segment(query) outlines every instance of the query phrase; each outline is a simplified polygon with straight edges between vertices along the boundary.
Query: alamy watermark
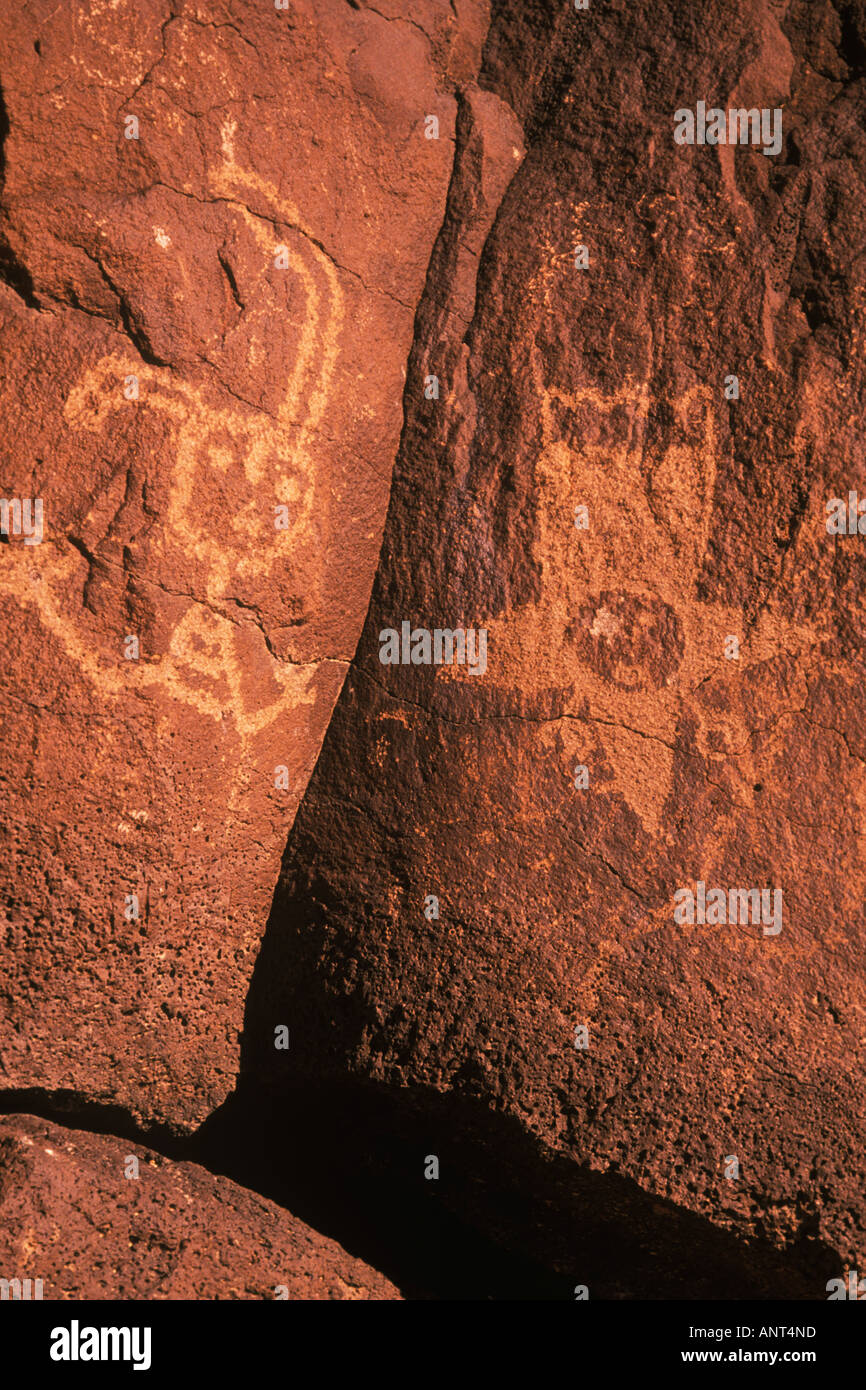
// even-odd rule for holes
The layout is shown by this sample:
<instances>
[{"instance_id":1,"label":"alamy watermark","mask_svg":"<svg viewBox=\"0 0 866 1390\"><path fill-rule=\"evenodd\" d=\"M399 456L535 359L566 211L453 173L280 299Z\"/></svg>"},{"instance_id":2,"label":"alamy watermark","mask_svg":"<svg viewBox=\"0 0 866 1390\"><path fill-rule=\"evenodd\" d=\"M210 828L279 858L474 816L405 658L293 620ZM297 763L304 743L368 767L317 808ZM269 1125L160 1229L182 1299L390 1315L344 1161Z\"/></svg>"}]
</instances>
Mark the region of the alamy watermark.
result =
<instances>
[{"instance_id":1,"label":"alamy watermark","mask_svg":"<svg viewBox=\"0 0 866 1390\"><path fill-rule=\"evenodd\" d=\"M429 629L418 628L413 630L409 621L403 621L399 632L392 628L382 630L379 634L380 649L378 658L382 664L466 665L471 675L484 675L487 667L487 629Z\"/></svg>"},{"instance_id":2,"label":"alamy watermark","mask_svg":"<svg viewBox=\"0 0 866 1390\"><path fill-rule=\"evenodd\" d=\"M779 155L782 147L782 121L783 113L781 108L732 108L726 111L720 108L707 108L705 101L698 101L694 112L689 108L681 108L674 113L674 139L677 144L702 145L763 145L762 153L768 157Z\"/></svg>"},{"instance_id":3,"label":"alamy watermark","mask_svg":"<svg viewBox=\"0 0 866 1390\"><path fill-rule=\"evenodd\" d=\"M866 498L858 498L857 491L851 490L848 494L847 502L841 498L830 498L826 504L827 519L825 525L828 534L866 535Z\"/></svg>"},{"instance_id":4,"label":"alamy watermark","mask_svg":"<svg viewBox=\"0 0 866 1390\"><path fill-rule=\"evenodd\" d=\"M40 544L43 538L43 502L41 498L34 499L2 498L0 502L0 534L7 536L24 536L24 544L33 545Z\"/></svg>"},{"instance_id":5,"label":"alamy watermark","mask_svg":"<svg viewBox=\"0 0 866 1390\"><path fill-rule=\"evenodd\" d=\"M0 1301L21 1301L42 1300L44 1283L42 1279L38 1278L33 1280L29 1278L21 1279L16 1277L11 1279L0 1278Z\"/></svg>"},{"instance_id":6,"label":"alamy watermark","mask_svg":"<svg viewBox=\"0 0 866 1390\"><path fill-rule=\"evenodd\" d=\"M110 1327L80 1326L78 1319L72 1319L69 1327L57 1326L51 1332L50 1358L54 1361L132 1361L133 1371L148 1370L151 1365L151 1353L152 1331L151 1327Z\"/></svg>"},{"instance_id":7,"label":"alamy watermark","mask_svg":"<svg viewBox=\"0 0 866 1390\"><path fill-rule=\"evenodd\" d=\"M847 1300L866 1301L866 1278L861 1278L856 1270L847 1270L847 1276L830 1279L825 1285L828 1296L828 1301Z\"/></svg>"},{"instance_id":8,"label":"alamy watermark","mask_svg":"<svg viewBox=\"0 0 866 1390\"><path fill-rule=\"evenodd\" d=\"M695 892L690 888L679 888L674 894L674 920L678 925L689 924L713 925L761 923L764 936L775 936L781 932L783 921L783 889L707 888L704 882L698 881Z\"/></svg>"}]
</instances>

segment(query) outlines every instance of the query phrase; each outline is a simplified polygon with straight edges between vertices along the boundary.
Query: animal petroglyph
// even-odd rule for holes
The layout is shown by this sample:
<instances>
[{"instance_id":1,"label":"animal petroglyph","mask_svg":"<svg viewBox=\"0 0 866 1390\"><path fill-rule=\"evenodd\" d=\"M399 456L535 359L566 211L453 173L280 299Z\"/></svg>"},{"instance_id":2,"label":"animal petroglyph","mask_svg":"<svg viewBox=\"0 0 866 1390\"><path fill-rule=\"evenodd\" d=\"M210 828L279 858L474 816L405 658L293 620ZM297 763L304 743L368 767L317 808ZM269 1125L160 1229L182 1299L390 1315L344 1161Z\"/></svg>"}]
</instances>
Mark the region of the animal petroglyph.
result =
<instances>
[{"instance_id":1,"label":"animal petroglyph","mask_svg":"<svg viewBox=\"0 0 866 1390\"><path fill-rule=\"evenodd\" d=\"M234 122L227 122L222 131L222 163L211 175L211 190L252 241L264 275L271 270L278 245L300 290L301 306L292 326L296 336L277 410L258 409L235 398L222 405L214 381L193 381L124 353L110 353L88 369L70 389L63 414L71 431L103 436L121 411L142 410L159 413L171 426L174 458L166 502L149 537L151 565L135 579L156 584L160 558L178 557L182 572L196 577L186 611L176 620L163 651L142 654L141 662L122 661L119 633L115 650L89 630L87 615L71 609L65 597L82 585L83 557L52 532L51 507L47 507L47 539L36 553L9 546L0 578L0 591L37 610L42 626L60 642L69 658L101 693L117 698L127 691L157 685L213 721L231 717L244 746L291 705L312 703L316 662L292 664L269 652L271 673L280 691L244 680L244 650L238 639L250 632L249 605L235 598L238 588L282 572L290 557L306 556L314 585L322 577L318 528L326 523L328 502L315 461L316 437L332 388L344 315L343 298L335 266L304 226L296 208L262 177L238 167L233 149ZM230 484L235 504L228 520L216 527L201 502L222 480ZM265 323L251 330L251 361L285 340ZM124 399L123 382L132 374L139 380L140 396L134 401ZM285 529L275 527L276 508L287 508ZM264 210L253 213L244 200L255 200ZM165 232L160 243L170 255L171 240ZM112 561L97 554L98 562L110 568Z\"/></svg>"}]
</instances>

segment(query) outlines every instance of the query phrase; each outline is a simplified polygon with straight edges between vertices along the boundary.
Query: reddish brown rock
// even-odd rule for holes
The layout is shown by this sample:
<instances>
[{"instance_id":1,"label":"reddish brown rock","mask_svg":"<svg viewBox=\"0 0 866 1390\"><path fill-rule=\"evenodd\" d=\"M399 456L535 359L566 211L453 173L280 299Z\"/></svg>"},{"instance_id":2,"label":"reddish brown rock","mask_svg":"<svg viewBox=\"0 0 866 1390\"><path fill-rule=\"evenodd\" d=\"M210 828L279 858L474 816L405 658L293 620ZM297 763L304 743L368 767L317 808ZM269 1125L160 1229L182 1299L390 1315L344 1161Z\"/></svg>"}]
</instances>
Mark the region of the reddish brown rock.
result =
<instances>
[{"instance_id":1,"label":"reddish brown rock","mask_svg":"<svg viewBox=\"0 0 866 1390\"><path fill-rule=\"evenodd\" d=\"M124 1140L67 1129L25 1114L0 1118L0 1278L41 1280L44 1299L229 1299L384 1300L401 1298L398 1289L380 1274L273 1203L190 1162L175 1162Z\"/></svg>"},{"instance_id":2,"label":"reddish brown rock","mask_svg":"<svg viewBox=\"0 0 866 1390\"><path fill-rule=\"evenodd\" d=\"M344 0L294 0L286 12L256 0L59 6L40 0L7 13L1 42L5 175L0 223L3 498L43 502L42 544L12 533L0 550L0 617L4 633L2 797L3 1085L63 1089L183 1128L194 1126L225 1098L235 1081L242 1003L289 831L368 607L401 422L401 399L414 312L442 215L452 160L456 86L477 72L486 15L483 3L346 4ZM426 116L438 117L438 139L426 138Z\"/></svg>"},{"instance_id":3,"label":"reddish brown rock","mask_svg":"<svg viewBox=\"0 0 866 1390\"><path fill-rule=\"evenodd\" d=\"M283 877L249 999L246 1032L249 1082L275 1089L346 1082L416 1119L427 1151L469 1170L462 1211L582 1282L574 1255L586 1230L626 1233L607 1296L645 1296L669 1275L644 1217L650 1206L690 1235L697 1264L720 1232L782 1255L789 1282L757 1281L759 1295L825 1298L824 1275L866 1260L863 1075L864 997L864 536L827 534L827 499L866 493L862 327L866 242L860 206L866 173L866 20L863 5L740 3L635 5L496 5L480 84L492 92L462 102L449 206L419 314L407 385L407 418L370 614L291 839ZM673 112L698 103L784 110L783 150L676 145ZM381 634L406 622L419 629L470 627L488 632L487 668L380 664ZM697 886L782 890L782 926L676 923L675 893ZM526 157L507 174L501 150L519 144L509 106L524 126ZM273 1052L274 1024L292 1027L292 1054ZM496 1202L509 1182L536 1211ZM636 1289L628 1241L640 1249L646 1284ZM424 398L428 373L442 382L440 400ZM725 399L727 375L739 377L740 399Z\"/></svg>"}]
</instances>

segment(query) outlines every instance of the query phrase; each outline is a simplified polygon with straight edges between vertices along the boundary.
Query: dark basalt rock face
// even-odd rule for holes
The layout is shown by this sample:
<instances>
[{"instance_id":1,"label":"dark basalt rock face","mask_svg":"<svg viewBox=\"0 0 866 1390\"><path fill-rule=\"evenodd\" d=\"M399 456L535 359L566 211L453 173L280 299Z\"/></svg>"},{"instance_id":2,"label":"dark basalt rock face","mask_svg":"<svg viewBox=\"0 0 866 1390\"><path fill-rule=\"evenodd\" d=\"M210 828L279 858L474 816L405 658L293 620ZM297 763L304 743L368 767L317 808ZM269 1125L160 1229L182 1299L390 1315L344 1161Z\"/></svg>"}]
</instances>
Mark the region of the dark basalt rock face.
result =
<instances>
[{"instance_id":1,"label":"dark basalt rock face","mask_svg":"<svg viewBox=\"0 0 866 1390\"><path fill-rule=\"evenodd\" d=\"M251 1081L272 1089L349 1076L379 1089L399 1113L429 1114L428 1149L473 1175L454 1186L455 1206L514 1244L581 1278L572 1253L585 1231L590 1192L603 1227L655 1198L693 1227L692 1265L727 1232L764 1296L825 1297L825 1278L863 1253L862 949L864 754L863 537L828 534L826 501L865 486L860 442L865 399L860 334L865 237L858 210L866 163L863 80L852 56L864 33L862 7L714 4L687 15L681 5L611 6L583 17L496 6L481 76L483 101L463 95L448 208L418 316L407 385L406 420L370 614L292 837L249 1001L246 1060ZM701 99L709 106L782 109L785 141L776 159L751 148L676 145L672 115ZM382 634L407 621L416 629L486 629L487 667L381 664ZM699 886L781 891L779 918L677 922L674 907ZM509 106L521 124L526 153L511 174L497 158ZM507 1217L509 1190L548 1202L546 1218ZM275 1022L292 1024L292 1054L281 1058L270 1041ZM438 401L424 395L429 373L442 382ZM695 1288L685 1259L678 1293Z\"/></svg>"}]
</instances>

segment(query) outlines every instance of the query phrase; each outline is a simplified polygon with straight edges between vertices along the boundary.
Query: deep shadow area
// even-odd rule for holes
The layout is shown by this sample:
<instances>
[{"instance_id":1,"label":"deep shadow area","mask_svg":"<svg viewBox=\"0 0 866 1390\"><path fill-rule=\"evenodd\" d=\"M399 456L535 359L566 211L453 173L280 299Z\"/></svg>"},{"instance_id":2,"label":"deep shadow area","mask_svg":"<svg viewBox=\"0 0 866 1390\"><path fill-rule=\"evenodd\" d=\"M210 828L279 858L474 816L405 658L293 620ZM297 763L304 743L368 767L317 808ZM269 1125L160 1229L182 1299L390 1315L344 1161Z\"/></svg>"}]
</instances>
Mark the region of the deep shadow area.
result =
<instances>
[{"instance_id":1,"label":"deep shadow area","mask_svg":"<svg viewBox=\"0 0 866 1390\"><path fill-rule=\"evenodd\" d=\"M587 1285L591 1299L738 1300L824 1300L826 1283L840 1268L838 1254L811 1237L782 1252L766 1242L739 1240L700 1217L643 1191L633 1180L614 1172L597 1173L561 1159L545 1161L514 1120L488 1113L455 1096L405 1091L394 1093L359 1082L293 1088L278 1094L245 1083L193 1138L188 1155L281 1204L389 1276L408 1297L432 1299L574 1299L576 1285ZM425 1161L433 1153L441 1162L438 1181L424 1178Z\"/></svg>"},{"instance_id":2,"label":"deep shadow area","mask_svg":"<svg viewBox=\"0 0 866 1390\"><path fill-rule=\"evenodd\" d=\"M122 1106L94 1101L71 1089L18 1088L0 1091L0 1115L28 1114L69 1128L126 1140L146 1146L168 1158L180 1160L186 1157L189 1140L164 1126L142 1127Z\"/></svg>"},{"instance_id":3,"label":"deep shadow area","mask_svg":"<svg viewBox=\"0 0 866 1390\"><path fill-rule=\"evenodd\" d=\"M274 1108L264 1097L253 1099L249 1090L237 1093L193 1136L182 1136L166 1128L140 1127L122 1107L92 1102L70 1090L28 1088L0 1092L0 1115L28 1114L65 1127L128 1141L148 1148L176 1162L190 1161L263 1195L337 1241L375 1267L390 1271L406 1297L418 1299L559 1299L569 1296L561 1279L523 1257L506 1252L455 1217L440 1202L436 1185L384 1180L361 1161L352 1133L342 1127L349 1117L339 1101L307 1098L315 1114L300 1101L297 1109Z\"/></svg>"},{"instance_id":4,"label":"deep shadow area","mask_svg":"<svg viewBox=\"0 0 866 1390\"><path fill-rule=\"evenodd\" d=\"M363 1082L288 1088L277 1094L246 1082L192 1137L139 1127L122 1108L83 1101L71 1092L9 1091L0 1094L0 1114L28 1113L71 1128L129 1139L177 1161L192 1161L274 1201L391 1278L406 1298L429 1301L572 1301L578 1284L588 1286L590 1300L825 1300L827 1280L840 1272L839 1257L823 1243L807 1238L783 1253L763 1241L743 1242L672 1203L652 1197L623 1175L578 1169L565 1160L543 1161L514 1121L488 1114L482 1126L476 1107L456 1097L406 1092L392 1094ZM441 1162L438 1181L424 1178L425 1159L434 1151Z\"/></svg>"},{"instance_id":5,"label":"deep shadow area","mask_svg":"<svg viewBox=\"0 0 866 1390\"><path fill-rule=\"evenodd\" d=\"M454 1182L445 1175L437 1182L424 1179L424 1160L431 1148L400 1141L388 1107L351 1087L315 1088L278 1097L243 1086L197 1133L190 1145L190 1156L275 1201L391 1278L407 1298L429 1300L567 1299L572 1296L565 1280L540 1262L503 1247L460 1218L449 1205L445 1195Z\"/></svg>"}]
</instances>

